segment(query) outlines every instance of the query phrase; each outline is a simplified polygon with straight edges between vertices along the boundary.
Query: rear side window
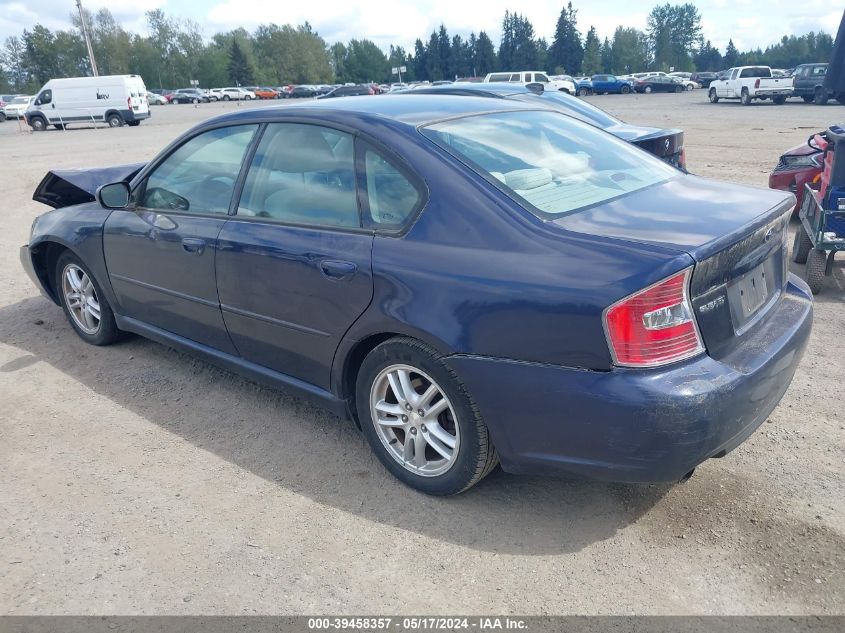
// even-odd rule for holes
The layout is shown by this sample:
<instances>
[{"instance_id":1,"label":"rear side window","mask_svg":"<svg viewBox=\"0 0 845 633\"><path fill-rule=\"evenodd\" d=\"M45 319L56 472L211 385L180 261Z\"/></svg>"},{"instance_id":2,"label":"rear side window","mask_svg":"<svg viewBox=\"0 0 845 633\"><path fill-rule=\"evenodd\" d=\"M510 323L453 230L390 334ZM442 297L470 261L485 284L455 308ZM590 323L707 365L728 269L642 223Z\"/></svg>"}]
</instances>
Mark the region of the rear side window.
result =
<instances>
[{"instance_id":1,"label":"rear side window","mask_svg":"<svg viewBox=\"0 0 845 633\"><path fill-rule=\"evenodd\" d=\"M353 138L350 134L321 126L289 123L273 123L268 126L260 142L250 167L237 212L239 216L265 218L269 221L328 227L359 228L360 224L356 188Z\"/></svg>"},{"instance_id":2,"label":"rear side window","mask_svg":"<svg viewBox=\"0 0 845 633\"><path fill-rule=\"evenodd\" d=\"M818 77L823 76L826 74L827 66L817 66L813 68L812 72L813 76Z\"/></svg>"},{"instance_id":3,"label":"rear side window","mask_svg":"<svg viewBox=\"0 0 845 633\"><path fill-rule=\"evenodd\" d=\"M508 81L510 76L511 75L505 74L494 74L490 76L489 81L492 82L497 82Z\"/></svg>"},{"instance_id":4,"label":"rear side window","mask_svg":"<svg viewBox=\"0 0 845 633\"><path fill-rule=\"evenodd\" d=\"M366 172L367 210L368 219L377 228L401 228L416 210L423 199L423 193L406 172L374 150L368 147L364 152L365 174Z\"/></svg>"},{"instance_id":5,"label":"rear side window","mask_svg":"<svg viewBox=\"0 0 845 633\"><path fill-rule=\"evenodd\" d=\"M244 157L257 128L256 124L215 129L198 135L188 140L160 163L146 180L139 205L144 208L171 212L178 211L197 213L226 214L229 208L235 185Z\"/></svg>"},{"instance_id":6,"label":"rear side window","mask_svg":"<svg viewBox=\"0 0 845 633\"><path fill-rule=\"evenodd\" d=\"M515 73L510 75L510 82L521 82L521 76L519 73Z\"/></svg>"}]
</instances>

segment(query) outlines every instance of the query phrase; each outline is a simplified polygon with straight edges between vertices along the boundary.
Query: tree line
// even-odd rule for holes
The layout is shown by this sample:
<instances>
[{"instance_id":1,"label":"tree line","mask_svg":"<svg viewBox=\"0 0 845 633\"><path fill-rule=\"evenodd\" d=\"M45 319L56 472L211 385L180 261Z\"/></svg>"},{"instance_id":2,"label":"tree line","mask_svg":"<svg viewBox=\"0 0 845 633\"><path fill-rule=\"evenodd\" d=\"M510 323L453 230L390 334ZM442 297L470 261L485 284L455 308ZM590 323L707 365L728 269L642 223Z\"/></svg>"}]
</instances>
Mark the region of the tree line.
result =
<instances>
[{"instance_id":1,"label":"tree line","mask_svg":"<svg viewBox=\"0 0 845 633\"><path fill-rule=\"evenodd\" d=\"M484 75L499 70L545 70L554 74L628 73L647 70L714 71L737 65L762 63L785 69L801 63L829 60L834 42L830 34L813 32L800 36L790 35L765 48L739 52L731 39L723 53L702 37L700 12L692 3L656 5L649 14L645 31L620 25L611 37L600 38L592 25L583 36L578 26L577 11L569 1L561 10L551 42L539 36L526 16L506 10L502 23L502 36L497 48L486 32L450 36L444 23L425 39L416 39L412 51L392 44L386 52L368 38L328 44L307 22L299 26L266 24L250 32L242 27L204 39L198 23L165 14L160 8L146 12L148 34L129 33L106 8L85 16L100 74L140 74L148 87L178 88L198 79L200 86L316 84L339 82L387 82L395 79L390 69L404 65L403 81L435 80ZM53 31L39 24L5 40L0 56L0 92L33 92L50 78L92 74L78 15L72 15L73 29Z\"/></svg>"}]
</instances>

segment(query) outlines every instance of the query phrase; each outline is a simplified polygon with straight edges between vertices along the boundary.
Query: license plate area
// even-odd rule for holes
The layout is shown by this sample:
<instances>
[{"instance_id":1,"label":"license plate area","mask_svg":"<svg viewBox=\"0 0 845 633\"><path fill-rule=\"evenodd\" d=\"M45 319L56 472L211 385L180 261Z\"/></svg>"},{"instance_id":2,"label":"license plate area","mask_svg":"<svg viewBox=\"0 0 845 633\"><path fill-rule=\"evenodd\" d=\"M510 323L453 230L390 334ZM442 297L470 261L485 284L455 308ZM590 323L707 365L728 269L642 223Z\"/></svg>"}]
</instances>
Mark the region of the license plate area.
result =
<instances>
[{"instance_id":1,"label":"license plate area","mask_svg":"<svg viewBox=\"0 0 845 633\"><path fill-rule=\"evenodd\" d=\"M727 291L735 333L740 335L762 311L764 307L771 303L776 298L779 281L778 277L777 256L772 256L728 284Z\"/></svg>"}]
</instances>

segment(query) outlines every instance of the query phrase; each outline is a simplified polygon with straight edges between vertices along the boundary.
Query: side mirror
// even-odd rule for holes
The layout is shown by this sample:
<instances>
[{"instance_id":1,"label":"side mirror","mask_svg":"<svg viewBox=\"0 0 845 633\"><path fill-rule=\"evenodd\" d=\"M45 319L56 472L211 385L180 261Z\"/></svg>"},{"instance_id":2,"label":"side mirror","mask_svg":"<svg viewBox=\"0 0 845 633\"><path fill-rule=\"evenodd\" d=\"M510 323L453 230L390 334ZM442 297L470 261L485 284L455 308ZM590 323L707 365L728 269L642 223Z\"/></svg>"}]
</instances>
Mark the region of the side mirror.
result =
<instances>
[{"instance_id":1,"label":"side mirror","mask_svg":"<svg viewBox=\"0 0 845 633\"><path fill-rule=\"evenodd\" d=\"M104 185L98 188L96 192L96 199L105 209L123 209L129 204L130 194L130 190L129 185L125 182L121 181Z\"/></svg>"}]
</instances>

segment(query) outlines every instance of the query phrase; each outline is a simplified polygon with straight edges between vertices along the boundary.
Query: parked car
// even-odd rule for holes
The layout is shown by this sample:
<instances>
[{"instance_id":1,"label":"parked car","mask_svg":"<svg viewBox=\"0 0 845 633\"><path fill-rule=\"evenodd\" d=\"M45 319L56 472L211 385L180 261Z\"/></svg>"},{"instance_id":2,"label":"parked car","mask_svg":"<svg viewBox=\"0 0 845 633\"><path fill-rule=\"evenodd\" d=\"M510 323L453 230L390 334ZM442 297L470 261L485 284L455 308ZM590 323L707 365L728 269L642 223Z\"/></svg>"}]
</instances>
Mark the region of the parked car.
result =
<instances>
[{"instance_id":1,"label":"parked car","mask_svg":"<svg viewBox=\"0 0 845 633\"><path fill-rule=\"evenodd\" d=\"M780 156L777 164L769 176L769 188L792 192L797 198L795 213L801 208L805 192L805 184L816 185L820 182L823 165L823 152L814 142L815 134L810 136L806 142L790 149Z\"/></svg>"},{"instance_id":2,"label":"parked car","mask_svg":"<svg viewBox=\"0 0 845 633\"><path fill-rule=\"evenodd\" d=\"M220 89L220 100L224 101L235 100L253 100L257 98L253 92L241 87L228 87Z\"/></svg>"},{"instance_id":3,"label":"parked car","mask_svg":"<svg viewBox=\"0 0 845 633\"><path fill-rule=\"evenodd\" d=\"M697 89L701 87L698 83L690 79L672 75L669 75L669 78L683 86L684 90L691 91Z\"/></svg>"},{"instance_id":4,"label":"parked car","mask_svg":"<svg viewBox=\"0 0 845 633\"><path fill-rule=\"evenodd\" d=\"M218 89L202 89L203 95L204 93L209 102L219 102L221 95Z\"/></svg>"},{"instance_id":5,"label":"parked car","mask_svg":"<svg viewBox=\"0 0 845 633\"><path fill-rule=\"evenodd\" d=\"M793 82L793 96L800 97L807 103L814 103L818 105L824 105L831 99L835 98L835 95L825 87L825 77L828 67L828 63L813 63L796 66L792 74Z\"/></svg>"},{"instance_id":6,"label":"parked car","mask_svg":"<svg viewBox=\"0 0 845 633\"><path fill-rule=\"evenodd\" d=\"M597 478L632 482L684 480L702 461L729 453L766 420L787 389L809 341L813 299L805 284L788 272L786 240L793 195L688 176L591 125L553 111L502 100L411 95L383 99L326 100L301 106L233 112L201 122L141 169L52 171L34 194L57 208L37 218L20 258L33 283L64 310L71 328L87 343L107 346L126 332L140 334L246 375L319 401L335 413L355 419L381 463L401 481L427 494L456 494L477 483L497 465L516 473L566 471ZM86 363L108 363L108 357L89 352ZM98 201L68 206L94 190Z\"/></svg>"},{"instance_id":7,"label":"parked car","mask_svg":"<svg viewBox=\"0 0 845 633\"><path fill-rule=\"evenodd\" d=\"M293 88L290 93L290 98L312 98L317 96L317 91L314 86L306 85L298 85Z\"/></svg>"},{"instance_id":8,"label":"parked car","mask_svg":"<svg viewBox=\"0 0 845 633\"><path fill-rule=\"evenodd\" d=\"M671 78L667 76L661 76L654 75L637 79L633 85L633 89L638 93L674 92L679 93L685 90L684 86Z\"/></svg>"},{"instance_id":9,"label":"parked car","mask_svg":"<svg viewBox=\"0 0 845 633\"><path fill-rule=\"evenodd\" d=\"M726 79L718 78L711 82L708 92L710 103L717 103L721 99L740 99L743 105L751 105L754 100L761 100L770 99L776 104L780 105L785 103L787 97L792 95L793 86L791 78L778 78L772 77L771 70L768 66L744 66L728 69Z\"/></svg>"},{"instance_id":10,"label":"parked car","mask_svg":"<svg viewBox=\"0 0 845 633\"><path fill-rule=\"evenodd\" d=\"M169 103L169 102L163 95L156 93L148 91L146 94L146 98L149 105L165 105Z\"/></svg>"},{"instance_id":11,"label":"parked car","mask_svg":"<svg viewBox=\"0 0 845 633\"><path fill-rule=\"evenodd\" d=\"M587 96L593 94L593 89L591 77L574 77L572 80L575 86L575 93L579 96Z\"/></svg>"},{"instance_id":12,"label":"parked car","mask_svg":"<svg viewBox=\"0 0 845 633\"><path fill-rule=\"evenodd\" d=\"M371 86L362 84L347 86L349 85L340 86L323 95L319 95L317 99L336 98L334 97L354 96L371 95L376 94Z\"/></svg>"},{"instance_id":13,"label":"parked car","mask_svg":"<svg viewBox=\"0 0 845 633\"><path fill-rule=\"evenodd\" d=\"M196 104L209 102L209 98L204 91L194 88L189 88L185 89L179 89L172 94L171 99L171 103L185 104L188 103Z\"/></svg>"},{"instance_id":14,"label":"parked car","mask_svg":"<svg viewBox=\"0 0 845 633\"><path fill-rule=\"evenodd\" d=\"M537 71L502 71L504 72L490 73L484 77L484 82L504 82L528 84L529 83L539 83L543 84L546 90L560 90L572 94L576 94L576 90L574 82L570 80L552 80L546 73Z\"/></svg>"},{"instance_id":15,"label":"parked car","mask_svg":"<svg viewBox=\"0 0 845 633\"><path fill-rule=\"evenodd\" d=\"M26 110L33 98L32 96L15 96L4 106L3 111L5 118L14 118L12 119L24 118Z\"/></svg>"},{"instance_id":16,"label":"parked car","mask_svg":"<svg viewBox=\"0 0 845 633\"><path fill-rule=\"evenodd\" d=\"M690 79L698 84L704 88L709 88L711 82L717 78L717 73L713 72L706 71L704 72L696 72L691 75Z\"/></svg>"},{"instance_id":17,"label":"parked car","mask_svg":"<svg viewBox=\"0 0 845 633\"><path fill-rule=\"evenodd\" d=\"M593 94L608 94L612 93L619 94L627 94L631 92L632 87L630 82L618 78L614 75L602 74L596 74L591 77L591 86Z\"/></svg>"},{"instance_id":18,"label":"parked car","mask_svg":"<svg viewBox=\"0 0 845 633\"><path fill-rule=\"evenodd\" d=\"M668 163L681 169L686 169L686 159L683 130L674 129L663 129L631 125L623 122L591 104L560 91L544 91L541 84L481 83L483 84L453 84L452 86L432 87L424 91L415 91L415 93L505 99L552 109L600 128L653 154Z\"/></svg>"},{"instance_id":19,"label":"parked car","mask_svg":"<svg viewBox=\"0 0 845 633\"><path fill-rule=\"evenodd\" d=\"M271 88L267 87L250 87L247 89L254 93L257 98L262 99L279 99L279 93L275 90Z\"/></svg>"}]
</instances>

